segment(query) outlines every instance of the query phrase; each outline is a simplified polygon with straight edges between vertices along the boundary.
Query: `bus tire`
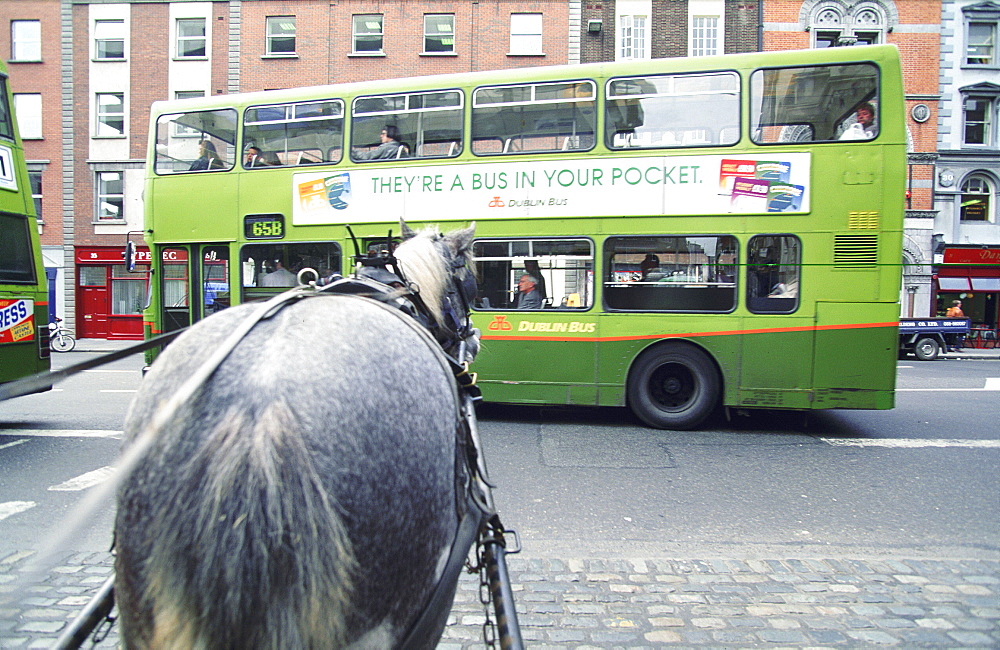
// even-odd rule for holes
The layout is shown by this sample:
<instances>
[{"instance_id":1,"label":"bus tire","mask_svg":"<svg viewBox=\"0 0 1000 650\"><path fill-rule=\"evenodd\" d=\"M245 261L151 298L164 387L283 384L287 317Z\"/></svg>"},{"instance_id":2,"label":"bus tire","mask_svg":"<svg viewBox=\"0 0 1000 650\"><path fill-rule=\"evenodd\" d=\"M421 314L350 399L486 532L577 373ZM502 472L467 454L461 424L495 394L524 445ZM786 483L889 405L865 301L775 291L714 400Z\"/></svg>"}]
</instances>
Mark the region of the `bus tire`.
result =
<instances>
[{"instance_id":1,"label":"bus tire","mask_svg":"<svg viewBox=\"0 0 1000 650\"><path fill-rule=\"evenodd\" d=\"M919 360L926 361L930 361L936 359L940 350L940 346L937 340L929 337L922 337L914 344L914 354Z\"/></svg>"},{"instance_id":2,"label":"bus tire","mask_svg":"<svg viewBox=\"0 0 1000 650\"><path fill-rule=\"evenodd\" d=\"M717 407L721 391L721 378L712 360L701 350L685 345L661 345L642 353L632 366L627 383L627 399L629 407L640 419L651 427L663 429L686 430L699 426Z\"/></svg>"}]
</instances>

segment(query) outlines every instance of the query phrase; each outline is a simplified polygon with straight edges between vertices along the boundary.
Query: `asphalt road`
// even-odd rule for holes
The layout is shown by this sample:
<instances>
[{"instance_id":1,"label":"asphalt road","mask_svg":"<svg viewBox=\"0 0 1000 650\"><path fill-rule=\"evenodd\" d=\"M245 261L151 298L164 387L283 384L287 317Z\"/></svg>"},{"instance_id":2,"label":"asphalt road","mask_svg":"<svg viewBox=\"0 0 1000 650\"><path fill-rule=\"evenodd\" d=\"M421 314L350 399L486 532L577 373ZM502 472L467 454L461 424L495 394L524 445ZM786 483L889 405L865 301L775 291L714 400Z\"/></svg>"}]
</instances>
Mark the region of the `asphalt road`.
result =
<instances>
[{"instance_id":1,"label":"asphalt road","mask_svg":"<svg viewBox=\"0 0 1000 650\"><path fill-rule=\"evenodd\" d=\"M895 644L970 647L1000 644L1000 378L1000 363L994 358L899 363L897 407L890 411L833 411L809 415L763 412L718 419L697 432L653 431L642 426L624 409L572 409L483 405L480 426L498 508L507 526L518 530L524 551L510 560L528 639L550 645L632 646L665 643ZM0 404L0 591L30 590L15 576L27 559L58 537L60 563L43 583L53 594L93 588L108 572L112 507L107 501L67 536L71 515L107 476L117 454L122 418L140 377L141 358L134 358L66 380L56 391ZM739 610L698 610L721 606L700 592L709 578L725 583L741 573L764 586L802 581L784 601L812 602L817 581L828 586L827 594L839 598L844 590L861 589L859 604L812 629L806 610L771 620L759 609L776 598L770 591L743 594ZM60 598L35 596L35 609L0 612L0 647L27 645L56 632L82 595ZM481 622L475 584L463 584L443 646L476 647ZM911 578L958 594L949 606L914 605ZM93 356L76 352L54 357L57 367ZM674 584L676 596L649 588L648 582ZM898 580L900 589L885 595L886 580ZM633 629L623 631L617 621L627 614ZM825 605L828 614L842 605L835 599ZM925 589L931 603L940 593ZM592 596L583 588L597 583Z\"/></svg>"}]
</instances>

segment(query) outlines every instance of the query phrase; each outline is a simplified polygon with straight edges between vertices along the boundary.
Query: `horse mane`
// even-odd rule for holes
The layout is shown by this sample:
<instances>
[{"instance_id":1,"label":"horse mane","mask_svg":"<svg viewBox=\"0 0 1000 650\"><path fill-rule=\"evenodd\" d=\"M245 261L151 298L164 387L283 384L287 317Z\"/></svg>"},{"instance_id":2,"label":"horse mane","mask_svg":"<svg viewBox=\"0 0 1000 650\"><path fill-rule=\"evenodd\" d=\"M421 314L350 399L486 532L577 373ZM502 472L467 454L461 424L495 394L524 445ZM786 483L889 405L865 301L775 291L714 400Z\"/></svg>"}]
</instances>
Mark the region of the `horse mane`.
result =
<instances>
[{"instance_id":1,"label":"horse mane","mask_svg":"<svg viewBox=\"0 0 1000 650\"><path fill-rule=\"evenodd\" d=\"M418 230L416 235L407 239L397 247L394 254L400 265L406 280L415 284L424 303L431 312L437 323L442 324L444 319L442 309L442 305L448 274L444 258L435 243L443 237L435 226Z\"/></svg>"}]
</instances>

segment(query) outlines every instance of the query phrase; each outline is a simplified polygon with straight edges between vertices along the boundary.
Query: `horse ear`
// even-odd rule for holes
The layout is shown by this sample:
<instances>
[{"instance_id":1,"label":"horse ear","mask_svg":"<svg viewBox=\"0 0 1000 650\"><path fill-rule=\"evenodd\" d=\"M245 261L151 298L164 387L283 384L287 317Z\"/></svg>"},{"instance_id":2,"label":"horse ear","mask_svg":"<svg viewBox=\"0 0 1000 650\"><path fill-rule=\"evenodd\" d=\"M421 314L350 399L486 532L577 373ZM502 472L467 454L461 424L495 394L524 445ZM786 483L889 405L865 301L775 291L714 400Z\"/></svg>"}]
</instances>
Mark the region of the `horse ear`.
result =
<instances>
[{"instance_id":1,"label":"horse ear","mask_svg":"<svg viewBox=\"0 0 1000 650\"><path fill-rule=\"evenodd\" d=\"M402 239L406 240L417 236L417 232L410 228L401 217L400 224Z\"/></svg>"},{"instance_id":2,"label":"horse ear","mask_svg":"<svg viewBox=\"0 0 1000 650\"><path fill-rule=\"evenodd\" d=\"M476 224L474 221L468 228L449 232L446 236L456 253L462 254L471 249L473 239L475 235Z\"/></svg>"}]
</instances>

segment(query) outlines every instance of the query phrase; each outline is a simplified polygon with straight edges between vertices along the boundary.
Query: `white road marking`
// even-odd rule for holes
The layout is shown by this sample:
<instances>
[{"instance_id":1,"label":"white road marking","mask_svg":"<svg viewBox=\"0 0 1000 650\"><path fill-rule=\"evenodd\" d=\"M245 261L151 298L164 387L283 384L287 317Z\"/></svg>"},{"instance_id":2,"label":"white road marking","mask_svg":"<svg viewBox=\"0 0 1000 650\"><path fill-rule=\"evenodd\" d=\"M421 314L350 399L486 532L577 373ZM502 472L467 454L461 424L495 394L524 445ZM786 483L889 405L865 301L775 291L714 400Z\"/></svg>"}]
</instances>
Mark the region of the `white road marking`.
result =
<instances>
[{"instance_id":1,"label":"white road marking","mask_svg":"<svg viewBox=\"0 0 1000 650\"><path fill-rule=\"evenodd\" d=\"M106 466L95 470L91 471L57 485L52 486L47 489L50 491L78 491L86 489L98 484L110 478L115 472L115 468L110 466Z\"/></svg>"},{"instance_id":2,"label":"white road marking","mask_svg":"<svg viewBox=\"0 0 1000 650\"><path fill-rule=\"evenodd\" d=\"M896 392L971 392L994 391L1000 391L1000 378L986 378L985 383L983 388L897 388Z\"/></svg>"},{"instance_id":3,"label":"white road marking","mask_svg":"<svg viewBox=\"0 0 1000 650\"><path fill-rule=\"evenodd\" d=\"M1000 449L1000 440L948 439L878 439L856 438L819 438L824 442L833 446L881 447L890 448L926 448L930 447L945 448L995 448Z\"/></svg>"},{"instance_id":4,"label":"white road marking","mask_svg":"<svg viewBox=\"0 0 1000 650\"><path fill-rule=\"evenodd\" d=\"M138 389L103 389L98 392L105 393L136 393Z\"/></svg>"},{"instance_id":5,"label":"white road marking","mask_svg":"<svg viewBox=\"0 0 1000 650\"><path fill-rule=\"evenodd\" d=\"M1 445L0 446L0 450L6 449L12 447L28 442L28 439L24 438L23 439L17 440Z\"/></svg>"},{"instance_id":6,"label":"white road marking","mask_svg":"<svg viewBox=\"0 0 1000 650\"><path fill-rule=\"evenodd\" d=\"M8 517L30 509L38 505L34 502L26 501L13 501L0 503L0 520L6 519Z\"/></svg>"},{"instance_id":7,"label":"white road marking","mask_svg":"<svg viewBox=\"0 0 1000 650\"><path fill-rule=\"evenodd\" d=\"M10 435L33 437L72 437L95 438L122 438L123 432L119 430L59 430L43 429L35 430L19 429L10 431ZM0 429L0 435L6 434L6 430Z\"/></svg>"},{"instance_id":8,"label":"white road marking","mask_svg":"<svg viewBox=\"0 0 1000 650\"><path fill-rule=\"evenodd\" d=\"M82 372L91 373L126 373L139 375L141 371L135 370L123 370L101 369L89 369Z\"/></svg>"}]
</instances>

